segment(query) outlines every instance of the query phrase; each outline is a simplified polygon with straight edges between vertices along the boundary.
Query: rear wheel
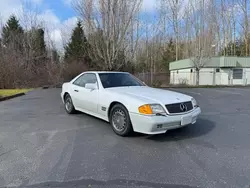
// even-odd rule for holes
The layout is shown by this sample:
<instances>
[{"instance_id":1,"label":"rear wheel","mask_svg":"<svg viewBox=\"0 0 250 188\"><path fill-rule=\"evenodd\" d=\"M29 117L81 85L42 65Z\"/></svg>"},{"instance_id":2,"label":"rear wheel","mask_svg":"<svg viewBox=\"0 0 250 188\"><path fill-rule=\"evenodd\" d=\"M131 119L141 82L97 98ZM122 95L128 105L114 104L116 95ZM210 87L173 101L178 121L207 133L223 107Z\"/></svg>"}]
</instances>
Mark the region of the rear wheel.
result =
<instances>
[{"instance_id":1,"label":"rear wheel","mask_svg":"<svg viewBox=\"0 0 250 188\"><path fill-rule=\"evenodd\" d=\"M69 94L66 94L65 98L64 99L64 103L65 109L68 114L74 114L76 111L73 104L72 100Z\"/></svg>"},{"instance_id":2,"label":"rear wheel","mask_svg":"<svg viewBox=\"0 0 250 188\"><path fill-rule=\"evenodd\" d=\"M113 106L110 113L110 123L114 132L119 135L122 136L126 136L130 134L133 130L131 122L128 111L127 110L124 106L120 104L117 104Z\"/></svg>"}]
</instances>

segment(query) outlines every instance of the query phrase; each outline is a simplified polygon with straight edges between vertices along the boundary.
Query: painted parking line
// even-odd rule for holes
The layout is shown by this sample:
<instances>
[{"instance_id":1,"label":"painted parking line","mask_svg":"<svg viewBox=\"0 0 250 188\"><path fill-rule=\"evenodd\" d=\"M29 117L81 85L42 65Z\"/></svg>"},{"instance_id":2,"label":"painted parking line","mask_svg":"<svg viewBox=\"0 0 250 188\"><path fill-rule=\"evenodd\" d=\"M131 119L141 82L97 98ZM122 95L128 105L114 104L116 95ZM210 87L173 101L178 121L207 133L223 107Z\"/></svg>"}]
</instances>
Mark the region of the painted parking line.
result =
<instances>
[{"instance_id":1,"label":"painted parking line","mask_svg":"<svg viewBox=\"0 0 250 188\"><path fill-rule=\"evenodd\" d=\"M238 95L243 95L241 93L232 91L225 90L213 89L211 90L214 91L218 92L231 94Z\"/></svg>"},{"instance_id":2,"label":"painted parking line","mask_svg":"<svg viewBox=\"0 0 250 188\"><path fill-rule=\"evenodd\" d=\"M201 97L201 93L189 91L184 91L184 92L192 94L200 95Z\"/></svg>"},{"instance_id":3,"label":"painted parking line","mask_svg":"<svg viewBox=\"0 0 250 188\"><path fill-rule=\"evenodd\" d=\"M238 92L242 91L245 92L250 92L250 88L223 88L224 90L231 91L240 91Z\"/></svg>"}]
</instances>

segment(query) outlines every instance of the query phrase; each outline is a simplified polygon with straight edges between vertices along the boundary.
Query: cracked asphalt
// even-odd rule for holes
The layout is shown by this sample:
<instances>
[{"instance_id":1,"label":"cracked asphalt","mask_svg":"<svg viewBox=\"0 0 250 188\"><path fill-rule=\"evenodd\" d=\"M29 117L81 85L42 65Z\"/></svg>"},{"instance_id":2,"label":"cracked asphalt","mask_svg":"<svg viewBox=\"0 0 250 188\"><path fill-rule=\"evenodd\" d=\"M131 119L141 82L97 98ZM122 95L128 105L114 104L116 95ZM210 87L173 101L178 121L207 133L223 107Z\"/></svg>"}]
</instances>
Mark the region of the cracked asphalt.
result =
<instances>
[{"instance_id":1,"label":"cracked asphalt","mask_svg":"<svg viewBox=\"0 0 250 188\"><path fill-rule=\"evenodd\" d=\"M172 89L195 97L201 106L202 113L196 124L179 129L170 131L165 134L152 136L137 134L125 138L115 135L108 123L82 113L74 115L68 115L64 110L60 97L60 89L37 90L30 92L26 95L6 101L0 103L0 187L33 187L37 188L50 187L66 188L75 187L92 187L123 188L127 187L136 188L162 187L173 188L188 188L205 187L250 188L250 88L197 88L195 89Z\"/></svg>"}]
</instances>

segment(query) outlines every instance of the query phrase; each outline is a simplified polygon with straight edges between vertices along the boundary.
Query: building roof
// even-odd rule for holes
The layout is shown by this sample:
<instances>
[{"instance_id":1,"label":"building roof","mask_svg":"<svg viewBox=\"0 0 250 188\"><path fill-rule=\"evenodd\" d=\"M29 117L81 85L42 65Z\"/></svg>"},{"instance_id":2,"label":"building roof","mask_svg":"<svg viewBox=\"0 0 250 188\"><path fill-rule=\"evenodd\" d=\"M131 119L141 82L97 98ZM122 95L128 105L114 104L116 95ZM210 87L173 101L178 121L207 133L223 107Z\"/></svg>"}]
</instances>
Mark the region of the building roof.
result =
<instances>
[{"instance_id":1,"label":"building roof","mask_svg":"<svg viewBox=\"0 0 250 188\"><path fill-rule=\"evenodd\" d=\"M204 66L204 67L209 68L215 68L222 67L220 68L227 67L250 67L250 57L239 57L233 56L229 57L225 56L220 56L222 57L213 57L208 60L207 61ZM174 61L176 62L171 62L169 65L169 70L176 70L180 69L193 68L195 67L191 59L183 59L185 60Z\"/></svg>"}]
</instances>

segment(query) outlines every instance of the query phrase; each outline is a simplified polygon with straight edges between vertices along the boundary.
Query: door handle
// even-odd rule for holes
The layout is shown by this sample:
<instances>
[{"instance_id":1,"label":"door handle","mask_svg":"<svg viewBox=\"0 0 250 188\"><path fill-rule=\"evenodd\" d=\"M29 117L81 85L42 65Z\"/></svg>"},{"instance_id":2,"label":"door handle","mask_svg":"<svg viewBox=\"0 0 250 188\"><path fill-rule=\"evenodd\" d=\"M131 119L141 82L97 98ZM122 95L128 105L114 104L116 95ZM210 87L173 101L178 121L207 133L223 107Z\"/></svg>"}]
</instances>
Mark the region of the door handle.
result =
<instances>
[{"instance_id":1,"label":"door handle","mask_svg":"<svg viewBox=\"0 0 250 188\"><path fill-rule=\"evenodd\" d=\"M75 89L75 90L73 91L78 92L80 91Z\"/></svg>"}]
</instances>

